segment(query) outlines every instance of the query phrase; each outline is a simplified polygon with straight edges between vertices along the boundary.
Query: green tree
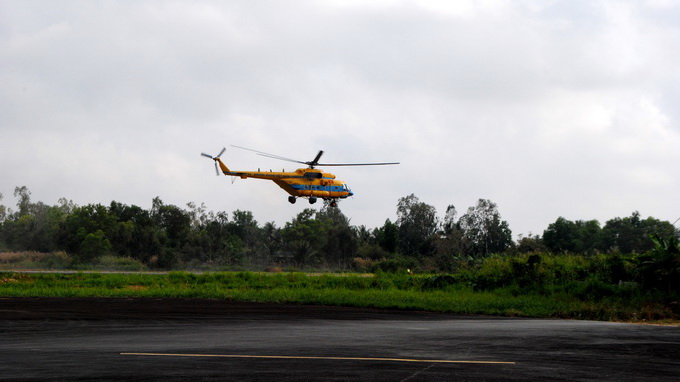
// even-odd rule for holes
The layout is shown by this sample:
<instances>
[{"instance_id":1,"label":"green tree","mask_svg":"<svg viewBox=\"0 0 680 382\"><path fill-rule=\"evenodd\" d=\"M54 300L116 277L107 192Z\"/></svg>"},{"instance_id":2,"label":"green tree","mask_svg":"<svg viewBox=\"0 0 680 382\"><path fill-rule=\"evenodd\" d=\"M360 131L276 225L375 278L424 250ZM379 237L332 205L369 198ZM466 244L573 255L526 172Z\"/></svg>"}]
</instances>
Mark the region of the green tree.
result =
<instances>
[{"instance_id":1,"label":"green tree","mask_svg":"<svg viewBox=\"0 0 680 382\"><path fill-rule=\"evenodd\" d=\"M2 240L10 250L20 251L31 250L31 244L36 228L36 221L35 216L26 214L19 217L14 216L3 223Z\"/></svg>"},{"instance_id":2,"label":"green tree","mask_svg":"<svg viewBox=\"0 0 680 382\"><path fill-rule=\"evenodd\" d=\"M464 232L461 228L460 222L457 218L457 211L454 205L448 205L440 231L435 240L436 252L434 259L437 268L442 271L449 272L454 272L461 263L470 260L469 256L465 254L464 241L463 242Z\"/></svg>"},{"instance_id":3,"label":"green tree","mask_svg":"<svg viewBox=\"0 0 680 382\"><path fill-rule=\"evenodd\" d=\"M513 244L511 231L507 222L502 220L496 204L487 199L479 199L476 206L468 208L467 213L460 217L458 224L463 232L463 246L466 254L473 257L485 257L492 253L501 253L506 251Z\"/></svg>"},{"instance_id":4,"label":"green tree","mask_svg":"<svg viewBox=\"0 0 680 382\"><path fill-rule=\"evenodd\" d=\"M4 223L2 227L2 239L11 250L31 250L31 243L35 236L38 224L34 215L30 214L30 208L31 204L30 197L30 192L26 186L16 187L14 191L14 195L17 199L17 203L18 211L12 214L8 218Z\"/></svg>"},{"instance_id":5,"label":"green tree","mask_svg":"<svg viewBox=\"0 0 680 382\"><path fill-rule=\"evenodd\" d=\"M601 248L601 232L602 230L598 221L596 220L590 220L586 221L578 220L575 223L578 230L577 239L575 245L575 250L577 253L592 254L600 248Z\"/></svg>"},{"instance_id":6,"label":"green tree","mask_svg":"<svg viewBox=\"0 0 680 382\"><path fill-rule=\"evenodd\" d=\"M73 254L77 254L81 251L81 246L87 235L102 231L103 235L108 239L114 237L117 224L116 218L110 212L108 208L100 204L90 204L84 206L75 208L72 213L66 216L59 228L59 245L68 252Z\"/></svg>"},{"instance_id":7,"label":"green tree","mask_svg":"<svg viewBox=\"0 0 680 382\"><path fill-rule=\"evenodd\" d=\"M568 220L563 217L559 217L555 222L550 224L543 234L543 242L547 248L553 252L592 253L602 247L602 232L598 220L593 220L585 221L581 220L573 221Z\"/></svg>"},{"instance_id":8,"label":"green tree","mask_svg":"<svg viewBox=\"0 0 680 382\"><path fill-rule=\"evenodd\" d=\"M232 212L232 220L230 225L232 233L239 237L247 246L253 246L257 243L259 234L259 227L257 222L254 218L252 212L248 211L236 210Z\"/></svg>"},{"instance_id":9,"label":"green tree","mask_svg":"<svg viewBox=\"0 0 680 382\"><path fill-rule=\"evenodd\" d=\"M440 237L438 241L438 254L446 258L451 257L457 257L464 253L463 239L464 233L459 220L457 220L457 211L454 205L449 205L445 214Z\"/></svg>"},{"instance_id":10,"label":"green tree","mask_svg":"<svg viewBox=\"0 0 680 382\"><path fill-rule=\"evenodd\" d=\"M243 244L242 258L248 261L252 264L262 265L267 261L269 254L267 247L264 242L264 235L262 230L259 226L252 213L248 211L237 210L232 213L233 218L230 224L230 230Z\"/></svg>"},{"instance_id":11,"label":"green tree","mask_svg":"<svg viewBox=\"0 0 680 382\"><path fill-rule=\"evenodd\" d=\"M229 222L226 213L218 213L215 218L205 223L198 232L199 241L199 245L201 252L198 258L202 261L210 263L217 262L227 262L231 260L232 248L230 239Z\"/></svg>"},{"instance_id":12,"label":"green tree","mask_svg":"<svg viewBox=\"0 0 680 382\"><path fill-rule=\"evenodd\" d=\"M357 242L354 230L349 223L349 219L337 208L325 207L317 213L314 209L306 209L301 212L281 230L281 237L283 241L285 250L291 255L297 266L302 267L324 263L331 266L344 268L348 267L356 254Z\"/></svg>"},{"instance_id":13,"label":"green tree","mask_svg":"<svg viewBox=\"0 0 680 382\"><path fill-rule=\"evenodd\" d=\"M30 199L30 192L26 186L15 187L15 195L18 199L17 205L19 209L16 213L10 214L2 224L2 230L0 230L0 239L6 244L9 249L16 250L28 250L44 252L54 251L58 248L57 241L59 226L66 214L59 207L53 206L49 206L41 202L32 203Z\"/></svg>"},{"instance_id":14,"label":"green tree","mask_svg":"<svg viewBox=\"0 0 680 382\"><path fill-rule=\"evenodd\" d=\"M192 227L198 227L206 225L210 221L215 219L214 213L207 211L207 208L203 202L198 207L195 203L191 202L186 204L189 208L188 213L192 221Z\"/></svg>"},{"instance_id":15,"label":"green tree","mask_svg":"<svg viewBox=\"0 0 680 382\"><path fill-rule=\"evenodd\" d=\"M634 211L630 217L609 219L602 230L602 242L601 246L603 250L617 249L623 253L642 253L655 247L650 235L655 234L666 240L672 237L677 237L677 232L674 226L670 223L666 221L661 221L652 217L645 219L641 219L638 211Z\"/></svg>"},{"instance_id":16,"label":"green tree","mask_svg":"<svg viewBox=\"0 0 680 382\"><path fill-rule=\"evenodd\" d=\"M29 211L29 215L24 215L33 217L33 226L31 231L26 233L25 240L29 241L25 245L26 249L42 252L49 252L58 250L58 238L60 226L66 218L66 214L57 206L48 206L41 202L31 204Z\"/></svg>"},{"instance_id":17,"label":"green tree","mask_svg":"<svg viewBox=\"0 0 680 382\"><path fill-rule=\"evenodd\" d=\"M58 199L58 207L60 211L66 215L67 215L73 212L78 206L71 200L67 199L63 197Z\"/></svg>"},{"instance_id":18,"label":"green tree","mask_svg":"<svg viewBox=\"0 0 680 382\"><path fill-rule=\"evenodd\" d=\"M318 263L320 261L319 252L325 242L323 223L319 220L315 219L316 211L310 208L306 208L297 215L291 222L287 222L281 233L286 250L291 253L297 265L302 267Z\"/></svg>"},{"instance_id":19,"label":"green tree","mask_svg":"<svg viewBox=\"0 0 680 382\"><path fill-rule=\"evenodd\" d=\"M515 249L517 253L527 253L546 252L547 248L544 243L542 237L538 235L532 235L531 233L525 237L520 235Z\"/></svg>"},{"instance_id":20,"label":"green tree","mask_svg":"<svg viewBox=\"0 0 680 382\"><path fill-rule=\"evenodd\" d=\"M3 198L3 194L1 192L0 195L0 223L1 225L3 221L4 222L7 216L7 208L1 203Z\"/></svg>"},{"instance_id":21,"label":"green tree","mask_svg":"<svg viewBox=\"0 0 680 382\"><path fill-rule=\"evenodd\" d=\"M110 239L113 252L121 256L134 258L148 264L153 258L157 258L163 251L163 247L161 243L161 231L152 218L149 211L135 205L130 206L114 201L112 201L109 207L109 212L116 222L112 230Z\"/></svg>"},{"instance_id":22,"label":"green tree","mask_svg":"<svg viewBox=\"0 0 680 382\"><path fill-rule=\"evenodd\" d=\"M276 226L274 222L268 222L264 224L262 229L263 233L263 243L267 249L268 255L267 261L271 262L275 260L276 256L284 247L282 237L281 230Z\"/></svg>"},{"instance_id":23,"label":"green tree","mask_svg":"<svg viewBox=\"0 0 680 382\"><path fill-rule=\"evenodd\" d=\"M102 230L97 230L96 232L87 234L82 242L76 258L79 263L91 263L99 257L109 252L112 247L109 241Z\"/></svg>"},{"instance_id":24,"label":"green tree","mask_svg":"<svg viewBox=\"0 0 680 382\"><path fill-rule=\"evenodd\" d=\"M374 234L377 244L385 251L390 254L396 254L397 250L399 246L399 226L396 224L391 222L390 219L386 219L386 220L382 227L374 229Z\"/></svg>"},{"instance_id":25,"label":"green tree","mask_svg":"<svg viewBox=\"0 0 680 382\"><path fill-rule=\"evenodd\" d=\"M286 223L283 229L282 235L285 242L291 242L299 240L308 241L317 245L322 242L321 231L321 223L315 219L316 210L310 208L306 208L295 216L291 221Z\"/></svg>"},{"instance_id":26,"label":"green tree","mask_svg":"<svg viewBox=\"0 0 680 382\"><path fill-rule=\"evenodd\" d=\"M5 222L7 217L8 211L6 207L0 203L0 252L8 249L7 244L5 240L6 233L6 229ZM0 193L0 201L1 203L3 197L2 193Z\"/></svg>"},{"instance_id":27,"label":"green tree","mask_svg":"<svg viewBox=\"0 0 680 382\"><path fill-rule=\"evenodd\" d=\"M434 251L432 236L437 232L438 222L436 214L436 209L432 206L420 201L414 194L400 198L397 205L397 224L399 228L399 246L400 250L403 255L409 255L430 256Z\"/></svg>"},{"instance_id":28,"label":"green tree","mask_svg":"<svg viewBox=\"0 0 680 382\"><path fill-rule=\"evenodd\" d=\"M642 282L645 287L651 289L658 289L668 293L670 295L680 293L680 243L677 237L671 237L666 239L657 234L651 234L650 237L654 247L639 257L639 264L638 271Z\"/></svg>"},{"instance_id":29,"label":"green tree","mask_svg":"<svg viewBox=\"0 0 680 382\"><path fill-rule=\"evenodd\" d=\"M296 240L288 243L288 249L292 252L293 260L298 267L317 266L321 261L321 257L317 248L313 247L309 241L301 240Z\"/></svg>"},{"instance_id":30,"label":"green tree","mask_svg":"<svg viewBox=\"0 0 680 382\"><path fill-rule=\"evenodd\" d=\"M325 206L316 214L316 219L321 221L323 233L325 240L320 251L326 263L343 268L348 268L356 253L358 245L354 230L350 225L350 221L341 211L339 207L333 207Z\"/></svg>"},{"instance_id":31,"label":"green tree","mask_svg":"<svg viewBox=\"0 0 680 382\"><path fill-rule=\"evenodd\" d=\"M386 258L391 254L382 246L386 246L396 250L397 244L398 227L392 223L387 219L385 224L389 226L393 226L393 240L386 239L385 230L385 226L372 229L372 230L363 225L353 228L355 237L357 241L357 246L356 253L357 257L364 259L372 259L374 260Z\"/></svg>"},{"instance_id":32,"label":"green tree","mask_svg":"<svg viewBox=\"0 0 680 382\"><path fill-rule=\"evenodd\" d=\"M191 217L187 212L174 205L166 205L162 203L159 198L155 198L151 217L161 229L164 237L167 242L165 246L178 251L182 248L191 230Z\"/></svg>"},{"instance_id":33,"label":"green tree","mask_svg":"<svg viewBox=\"0 0 680 382\"><path fill-rule=\"evenodd\" d=\"M30 204L30 197L31 193L26 186L20 186L22 187L17 186L14 191L14 195L17 199L18 197L17 206L19 209L17 212L17 217L23 216L29 214Z\"/></svg>"},{"instance_id":34,"label":"green tree","mask_svg":"<svg viewBox=\"0 0 680 382\"><path fill-rule=\"evenodd\" d=\"M449 205L446 211L442 227L444 234L450 234L454 231L461 229L459 223L457 220L457 210L454 205Z\"/></svg>"}]
</instances>

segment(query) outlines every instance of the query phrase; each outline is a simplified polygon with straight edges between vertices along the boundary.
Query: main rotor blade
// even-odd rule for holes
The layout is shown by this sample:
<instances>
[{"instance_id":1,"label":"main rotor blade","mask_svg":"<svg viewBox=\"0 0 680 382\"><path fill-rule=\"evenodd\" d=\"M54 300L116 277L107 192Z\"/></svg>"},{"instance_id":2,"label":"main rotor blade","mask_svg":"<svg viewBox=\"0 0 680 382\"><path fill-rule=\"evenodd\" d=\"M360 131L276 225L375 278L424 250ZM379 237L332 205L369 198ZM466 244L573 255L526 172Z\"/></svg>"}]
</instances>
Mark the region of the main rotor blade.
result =
<instances>
[{"instance_id":1,"label":"main rotor blade","mask_svg":"<svg viewBox=\"0 0 680 382\"><path fill-rule=\"evenodd\" d=\"M324 152L322 151L324 150L319 150L318 154L316 156L311 162L307 162L307 164L313 167L318 164L318 161Z\"/></svg>"},{"instance_id":2,"label":"main rotor blade","mask_svg":"<svg viewBox=\"0 0 680 382\"><path fill-rule=\"evenodd\" d=\"M240 146L234 145L230 146L238 148L245 150L254 152L261 156L297 163L308 165L311 167L322 166L365 166L388 165L393 165L400 164L400 162L386 162L364 163L318 163L318 161L325 151L320 150L314 159L314 160L307 162L293 159L260 151Z\"/></svg>"},{"instance_id":3,"label":"main rotor blade","mask_svg":"<svg viewBox=\"0 0 680 382\"><path fill-rule=\"evenodd\" d=\"M367 166L386 165L393 165L400 164L400 162L377 162L375 163L319 163L316 165L321 166Z\"/></svg>"},{"instance_id":4,"label":"main rotor blade","mask_svg":"<svg viewBox=\"0 0 680 382\"><path fill-rule=\"evenodd\" d=\"M230 146L234 147L257 153L259 155L271 158L276 159L292 162L304 164L306 164L306 162L280 156L279 155L271 154L264 152L235 145Z\"/></svg>"},{"instance_id":5,"label":"main rotor blade","mask_svg":"<svg viewBox=\"0 0 680 382\"><path fill-rule=\"evenodd\" d=\"M307 162L305 162L288 158L276 155L264 153L258 153L258 155L275 159L286 161L303 164L307 164Z\"/></svg>"}]
</instances>

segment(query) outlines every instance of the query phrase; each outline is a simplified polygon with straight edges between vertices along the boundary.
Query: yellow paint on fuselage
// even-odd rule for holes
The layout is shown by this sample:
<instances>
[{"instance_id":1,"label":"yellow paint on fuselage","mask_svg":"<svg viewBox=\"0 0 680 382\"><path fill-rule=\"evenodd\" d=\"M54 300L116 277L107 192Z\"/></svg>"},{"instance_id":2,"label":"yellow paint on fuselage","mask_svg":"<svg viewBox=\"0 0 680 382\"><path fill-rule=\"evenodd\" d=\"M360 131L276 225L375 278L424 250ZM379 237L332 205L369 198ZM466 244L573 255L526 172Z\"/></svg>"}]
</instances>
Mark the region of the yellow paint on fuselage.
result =
<instances>
[{"instance_id":1,"label":"yellow paint on fuselage","mask_svg":"<svg viewBox=\"0 0 680 382\"><path fill-rule=\"evenodd\" d=\"M243 179L249 178L271 180L288 193L293 196L300 197L315 197L323 199L331 199L346 198L353 194L345 182L336 179L335 175L330 173L324 172L320 169L304 168L298 169L293 172L253 171L237 171L231 170L222 162L220 158L215 158L219 165L224 175L239 177Z\"/></svg>"}]
</instances>

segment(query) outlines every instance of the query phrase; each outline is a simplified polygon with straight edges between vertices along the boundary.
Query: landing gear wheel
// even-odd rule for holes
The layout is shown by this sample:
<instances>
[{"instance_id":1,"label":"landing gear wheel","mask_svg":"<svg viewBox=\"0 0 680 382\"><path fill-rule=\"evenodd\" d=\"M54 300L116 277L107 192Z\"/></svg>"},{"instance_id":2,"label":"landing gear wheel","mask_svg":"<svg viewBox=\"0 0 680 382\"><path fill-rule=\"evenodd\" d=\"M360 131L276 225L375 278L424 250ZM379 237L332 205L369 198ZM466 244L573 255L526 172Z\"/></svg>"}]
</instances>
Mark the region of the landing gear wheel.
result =
<instances>
[{"instance_id":1,"label":"landing gear wheel","mask_svg":"<svg viewBox=\"0 0 680 382\"><path fill-rule=\"evenodd\" d=\"M331 206L329 207L333 207L335 208L337 207L337 203L334 199L333 201L331 201L329 205Z\"/></svg>"},{"instance_id":2,"label":"landing gear wheel","mask_svg":"<svg viewBox=\"0 0 680 382\"><path fill-rule=\"evenodd\" d=\"M316 197L310 197L309 199L309 203L312 204L316 203L317 199Z\"/></svg>"},{"instance_id":3,"label":"landing gear wheel","mask_svg":"<svg viewBox=\"0 0 680 382\"><path fill-rule=\"evenodd\" d=\"M296 202L296 197L292 196L290 196L289 195L288 200L291 204L295 204Z\"/></svg>"}]
</instances>

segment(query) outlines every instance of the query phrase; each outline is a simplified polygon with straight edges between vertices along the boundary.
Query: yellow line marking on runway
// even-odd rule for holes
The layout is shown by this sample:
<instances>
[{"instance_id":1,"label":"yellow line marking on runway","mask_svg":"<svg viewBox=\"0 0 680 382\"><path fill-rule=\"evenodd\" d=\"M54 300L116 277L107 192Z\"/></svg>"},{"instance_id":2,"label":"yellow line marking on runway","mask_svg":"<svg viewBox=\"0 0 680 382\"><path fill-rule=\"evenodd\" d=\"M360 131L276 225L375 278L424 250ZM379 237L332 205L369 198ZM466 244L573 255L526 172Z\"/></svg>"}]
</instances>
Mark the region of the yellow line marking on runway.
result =
<instances>
[{"instance_id":1,"label":"yellow line marking on runway","mask_svg":"<svg viewBox=\"0 0 680 382\"><path fill-rule=\"evenodd\" d=\"M515 365L515 362L497 361L454 360L411 359L397 358L363 357L346 357L324 356L296 356L274 355L249 355L227 354L194 354L150 353L141 353L125 352L119 354L125 356L147 356L170 357L201 357L224 358L244 358L267 359L291 359L314 360L340 360L363 361L380 361L401 362L424 363L446 363L469 364L502 364Z\"/></svg>"}]
</instances>

